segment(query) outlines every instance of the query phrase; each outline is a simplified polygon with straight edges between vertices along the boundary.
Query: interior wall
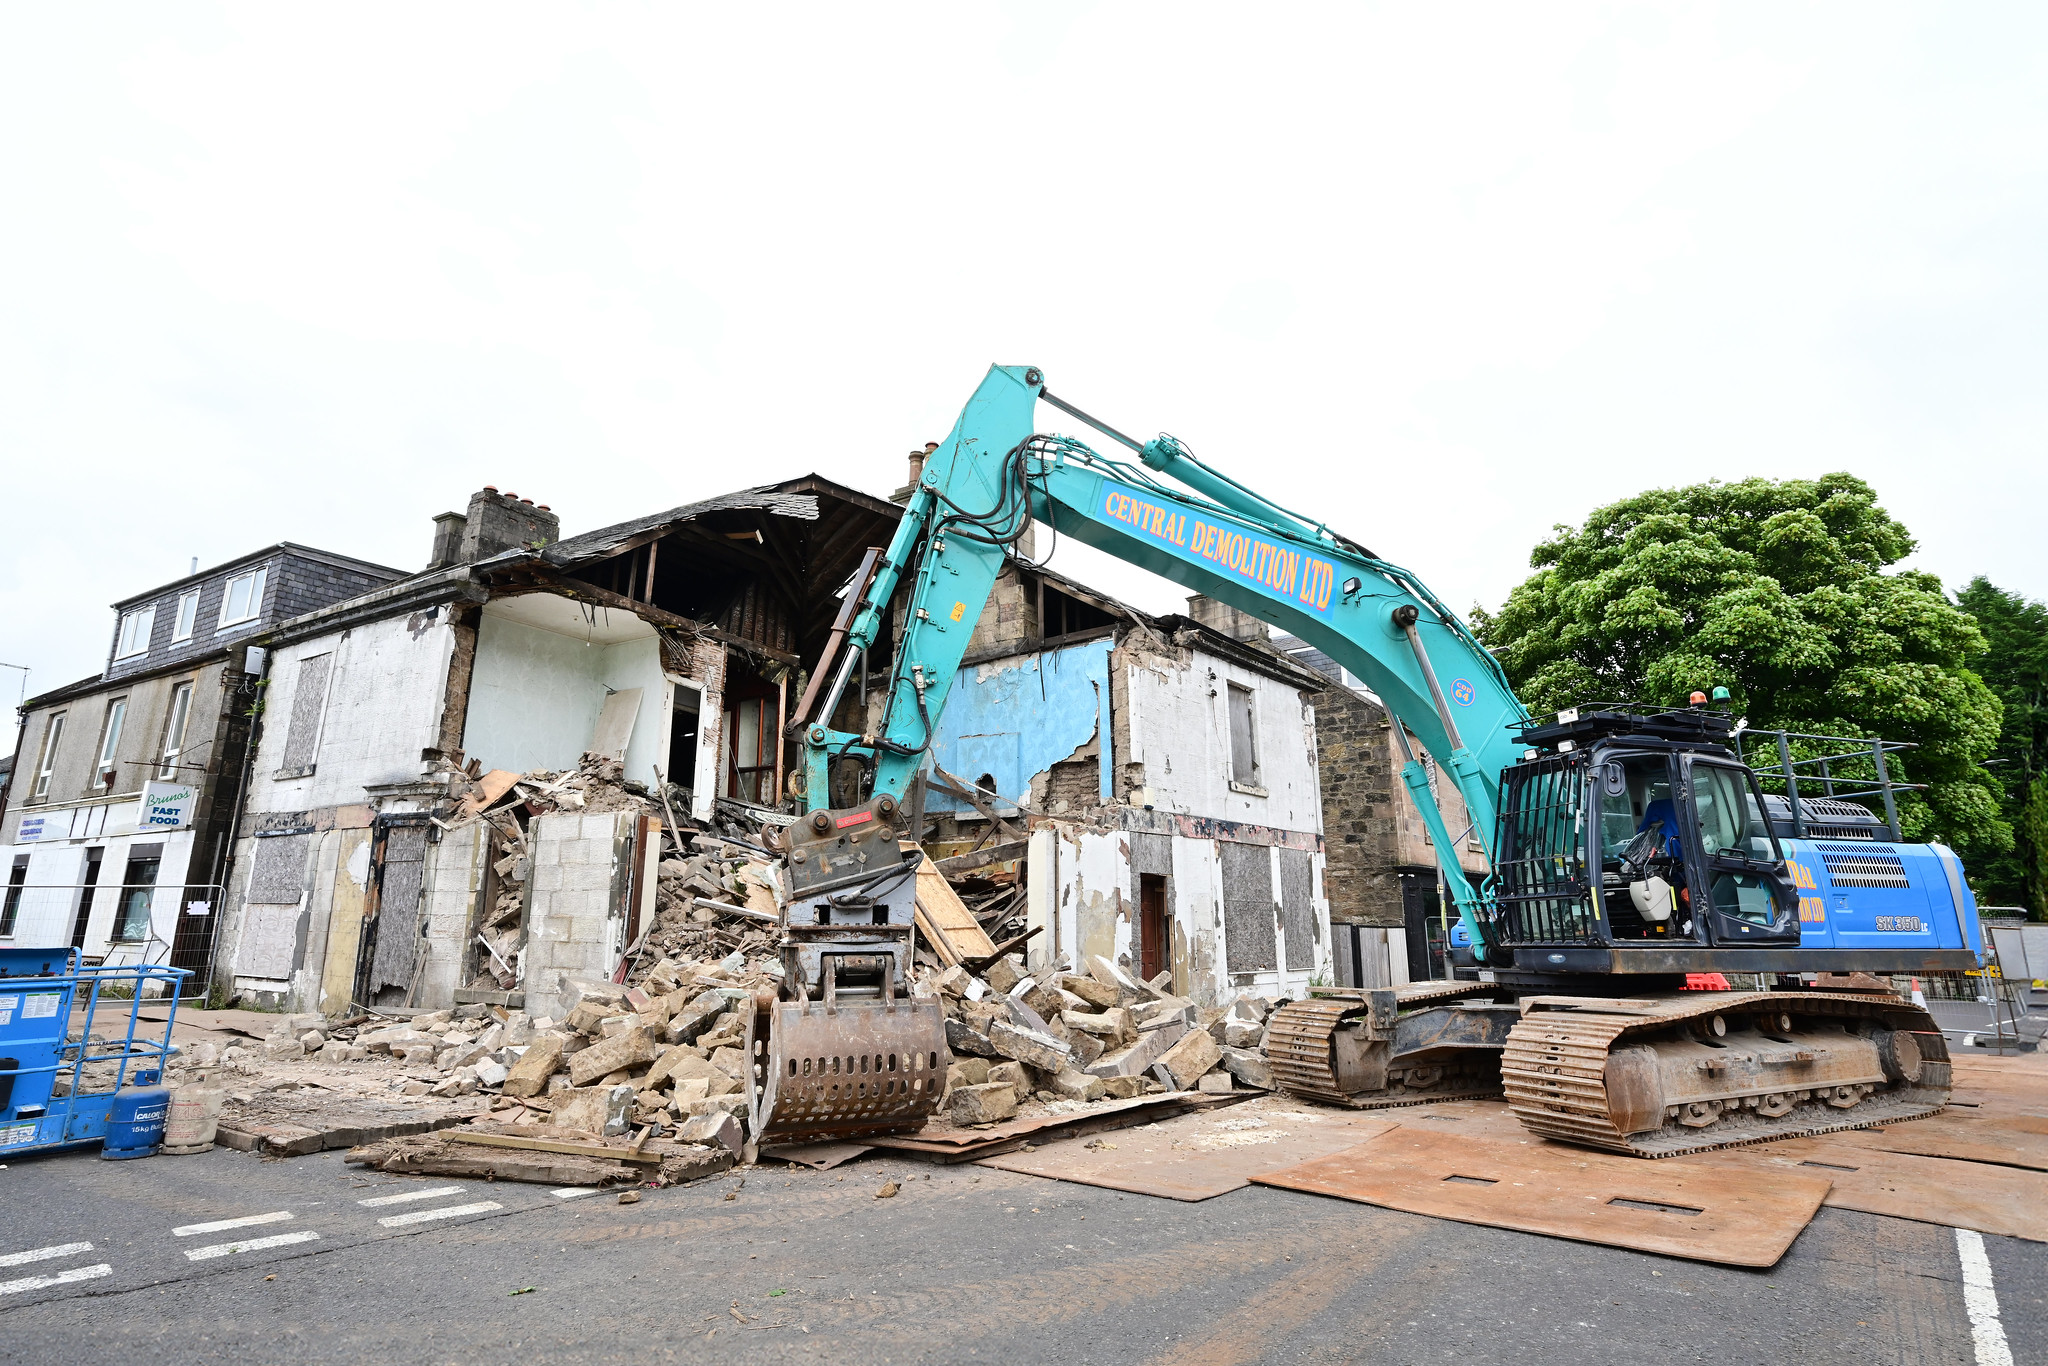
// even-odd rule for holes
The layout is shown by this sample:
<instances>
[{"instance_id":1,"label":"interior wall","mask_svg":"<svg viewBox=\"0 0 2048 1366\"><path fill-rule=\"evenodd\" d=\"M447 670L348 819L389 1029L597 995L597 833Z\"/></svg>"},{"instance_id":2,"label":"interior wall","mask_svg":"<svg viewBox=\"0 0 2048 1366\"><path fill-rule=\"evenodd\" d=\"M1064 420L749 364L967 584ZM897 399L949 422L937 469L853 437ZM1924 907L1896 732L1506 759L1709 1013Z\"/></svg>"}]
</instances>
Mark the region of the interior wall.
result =
<instances>
[{"instance_id":1,"label":"interior wall","mask_svg":"<svg viewBox=\"0 0 2048 1366\"><path fill-rule=\"evenodd\" d=\"M463 741L464 752L487 768L517 771L571 769L590 743L608 691L640 687L642 696L624 758L626 775L650 782L652 767L663 761L667 735L668 686L661 670L658 641L651 627L642 637L606 644L589 642L497 615L487 608L481 617Z\"/></svg>"}]
</instances>

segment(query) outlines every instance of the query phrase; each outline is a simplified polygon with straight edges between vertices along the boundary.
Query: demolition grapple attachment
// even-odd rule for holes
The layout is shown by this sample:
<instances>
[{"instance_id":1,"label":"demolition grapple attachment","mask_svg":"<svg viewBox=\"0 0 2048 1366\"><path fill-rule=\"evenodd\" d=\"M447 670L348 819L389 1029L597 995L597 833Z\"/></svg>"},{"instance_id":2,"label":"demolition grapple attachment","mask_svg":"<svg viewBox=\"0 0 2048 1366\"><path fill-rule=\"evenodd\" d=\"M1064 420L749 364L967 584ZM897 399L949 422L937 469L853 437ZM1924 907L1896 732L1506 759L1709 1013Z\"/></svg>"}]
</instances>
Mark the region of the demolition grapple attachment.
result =
<instances>
[{"instance_id":1,"label":"demolition grapple attachment","mask_svg":"<svg viewBox=\"0 0 2048 1366\"><path fill-rule=\"evenodd\" d=\"M884 794L859 807L813 812L786 830L782 842L782 986L773 1004L758 1005L750 1017L746 1048L750 1064L752 1132L762 1145L851 1138L919 1128L934 1111L943 1092L946 1052L943 1014L936 1000L917 1001L909 992L919 852L901 844L896 799Z\"/></svg>"}]
</instances>

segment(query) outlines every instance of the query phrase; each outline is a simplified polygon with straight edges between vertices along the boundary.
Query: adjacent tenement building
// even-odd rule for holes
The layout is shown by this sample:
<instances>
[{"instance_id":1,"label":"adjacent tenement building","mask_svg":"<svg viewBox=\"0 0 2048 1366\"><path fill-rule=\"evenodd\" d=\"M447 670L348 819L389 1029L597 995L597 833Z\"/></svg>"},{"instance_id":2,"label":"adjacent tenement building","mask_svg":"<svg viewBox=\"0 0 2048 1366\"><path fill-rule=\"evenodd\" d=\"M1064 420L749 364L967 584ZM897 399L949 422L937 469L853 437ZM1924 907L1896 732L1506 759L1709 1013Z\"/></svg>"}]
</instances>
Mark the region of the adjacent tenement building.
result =
<instances>
[{"instance_id":1,"label":"adjacent tenement building","mask_svg":"<svg viewBox=\"0 0 2048 1366\"><path fill-rule=\"evenodd\" d=\"M260 707L263 657L249 642L273 624L399 578L396 570L308 547L281 542L115 603L108 662L100 673L24 701L13 773L0 816L0 864L7 886L0 906L0 944L72 945L89 961L169 963L205 975L218 917L223 864L236 811L252 717Z\"/></svg>"}]
</instances>

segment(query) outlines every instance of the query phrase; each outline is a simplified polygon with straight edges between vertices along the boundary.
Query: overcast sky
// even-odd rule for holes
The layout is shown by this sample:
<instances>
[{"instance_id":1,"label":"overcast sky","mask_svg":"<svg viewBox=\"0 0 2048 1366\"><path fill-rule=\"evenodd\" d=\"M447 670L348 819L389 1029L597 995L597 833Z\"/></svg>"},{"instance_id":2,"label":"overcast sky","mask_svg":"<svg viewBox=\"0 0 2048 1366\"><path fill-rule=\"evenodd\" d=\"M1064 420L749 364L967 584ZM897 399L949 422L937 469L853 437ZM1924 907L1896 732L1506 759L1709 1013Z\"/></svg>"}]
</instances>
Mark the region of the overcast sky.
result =
<instances>
[{"instance_id":1,"label":"overcast sky","mask_svg":"<svg viewBox=\"0 0 2048 1366\"><path fill-rule=\"evenodd\" d=\"M1956 587L1975 574L2048 598L2048 177L2048 6L1784 6L972 4L930 6L27 5L0 14L0 660L33 666L32 694L100 669L116 599L279 539L416 570L429 553L432 518L487 482L555 506L570 534L714 493L813 470L884 495L902 482L906 450L943 434L990 361L1043 366L1052 390L1131 433L1172 432L1208 461L1414 568L1452 606L1499 605L1549 526L1654 484L1848 470L1869 480L1921 541L1915 562ZM1061 567L1148 608L1177 607L1181 590L1080 550Z\"/></svg>"}]
</instances>

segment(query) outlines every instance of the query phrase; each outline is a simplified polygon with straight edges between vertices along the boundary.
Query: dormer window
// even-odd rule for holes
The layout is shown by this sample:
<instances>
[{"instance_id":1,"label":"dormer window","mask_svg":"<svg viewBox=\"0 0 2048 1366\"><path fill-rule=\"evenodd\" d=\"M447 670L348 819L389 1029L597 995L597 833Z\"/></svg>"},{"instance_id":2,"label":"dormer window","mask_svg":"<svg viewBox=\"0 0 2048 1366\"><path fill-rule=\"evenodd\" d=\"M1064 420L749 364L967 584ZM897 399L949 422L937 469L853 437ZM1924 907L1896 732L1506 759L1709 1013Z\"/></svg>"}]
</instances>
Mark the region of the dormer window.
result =
<instances>
[{"instance_id":1,"label":"dormer window","mask_svg":"<svg viewBox=\"0 0 2048 1366\"><path fill-rule=\"evenodd\" d=\"M224 629L230 626L255 619L261 612L266 573L265 569L260 567L229 579L224 588L219 626Z\"/></svg>"},{"instance_id":2,"label":"dormer window","mask_svg":"<svg viewBox=\"0 0 2048 1366\"><path fill-rule=\"evenodd\" d=\"M155 609L153 605L123 616L120 621L115 656L118 661L148 652L150 645Z\"/></svg>"},{"instance_id":3,"label":"dormer window","mask_svg":"<svg viewBox=\"0 0 2048 1366\"><path fill-rule=\"evenodd\" d=\"M189 640L194 633L200 594L199 589L192 589L181 595L178 602L173 634L171 638L173 644Z\"/></svg>"}]
</instances>

